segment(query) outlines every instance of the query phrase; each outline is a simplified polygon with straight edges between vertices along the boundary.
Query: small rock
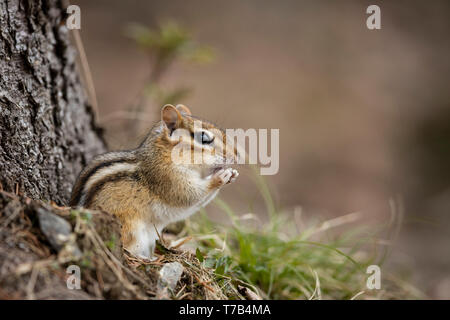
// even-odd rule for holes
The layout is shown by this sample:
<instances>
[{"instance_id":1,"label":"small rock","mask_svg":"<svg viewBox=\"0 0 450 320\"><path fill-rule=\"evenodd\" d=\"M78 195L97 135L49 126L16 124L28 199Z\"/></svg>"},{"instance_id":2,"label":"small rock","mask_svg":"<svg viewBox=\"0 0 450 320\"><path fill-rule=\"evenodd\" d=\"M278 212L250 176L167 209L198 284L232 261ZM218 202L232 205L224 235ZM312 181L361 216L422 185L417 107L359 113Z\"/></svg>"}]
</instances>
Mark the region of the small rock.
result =
<instances>
[{"instance_id":1,"label":"small rock","mask_svg":"<svg viewBox=\"0 0 450 320\"><path fill-rule=\"evenodd\" d=\"M40 207L36 209L38 216L40 228L52 246L55 250L60 251L64 246L70 239L72 229L70 223L58 216Z\"/></svg>"},{"instance_id":2,"label":"small rock","mask_svg":"<svg viewBox=\"0 0 450 320\"><path fill-rule=\"evenodd\" d=\"M184 270L183 266L178 262L171 262L173 263L168 263L163 266L159 272L159 277L157 285L157 298L162 299L169 299L169 292L173 292L178 282L179 281Z\"/></svg>"},{"instance_id":3,"label":"small rock","mask_svg":"<svg viewBox=\"0 0 450 320\"><path fill-rule=\"evenodd\" d=\"M237 286L239 293L240 293L246 298L249 300L261 300L263 299L254 292L248 288L240 285Z\"/></svg>"}]
</instances>

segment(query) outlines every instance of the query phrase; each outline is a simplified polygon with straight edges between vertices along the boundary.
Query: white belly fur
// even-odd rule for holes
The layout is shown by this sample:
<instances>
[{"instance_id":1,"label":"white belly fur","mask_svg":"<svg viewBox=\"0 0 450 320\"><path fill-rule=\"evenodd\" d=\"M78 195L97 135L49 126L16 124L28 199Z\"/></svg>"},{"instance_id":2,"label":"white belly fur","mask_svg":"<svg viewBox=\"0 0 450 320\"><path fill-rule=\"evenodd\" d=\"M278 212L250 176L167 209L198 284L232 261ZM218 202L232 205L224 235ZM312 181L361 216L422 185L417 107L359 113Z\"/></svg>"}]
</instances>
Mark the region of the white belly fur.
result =
<instances>
[{"instance_id":1,"label":"white belly fur","mask_svg":"<svg viewBox=\"0 0 450 320\"><path fill-rule=\"evenodd\" d=\"M139 221L136 226L133 232L135 243L128 249L134 254L143 258L152 259L155 246L155 242L158 238L158 233L161 234L162 230L169 224L178 221L183 220L187 218L209 203L218 194L218 189L210 194L193 206L186 208L171 207L164 204L158 203L152 204L150 209L153 223L146 221Z\"/></svg>"}]
</instances>

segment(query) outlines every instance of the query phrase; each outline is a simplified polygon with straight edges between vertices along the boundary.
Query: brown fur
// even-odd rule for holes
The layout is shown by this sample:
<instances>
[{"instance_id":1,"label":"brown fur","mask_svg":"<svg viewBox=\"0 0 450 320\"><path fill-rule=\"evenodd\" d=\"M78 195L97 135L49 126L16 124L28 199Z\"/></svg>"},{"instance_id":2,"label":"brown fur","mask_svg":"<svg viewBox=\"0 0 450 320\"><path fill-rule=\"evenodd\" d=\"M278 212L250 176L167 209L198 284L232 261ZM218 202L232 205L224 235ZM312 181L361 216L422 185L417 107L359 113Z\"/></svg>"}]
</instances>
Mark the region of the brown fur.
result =
<instances>
[{"instance_id":1,"label":"brown fur","mask_svg":"<svg viewBox=\"0 0 450 320\"><path fill-rule=\"evenodd\" d=\"M223 186L223 182L216 177L212 179L206 190L198 190L186 176L178 173L172 163L171 155L173 147L178 144L169 138L171 130L179 128L188 130L193 137L194 131L194 121L200 121L189 114L186 107L177 109L164 107L162 113L162 120L153 127L147 137L136 150L121 152L109 153L99 156L83 170L74 186L70 205L78 205L84 195L84 203L80 204L88 208L99 209L117 215L122 225L122 234L125 247L131 246L134 241L132 231L138 221L146 221L150 223L157 223L149 212L152 202L165 204L172 207L191 207L210 192ZM84 193L83 188L92 176L101 169L117 163L127 163L134 164L136 169L132 171L120 171L104 177L95 183ZM221 143L226 144L226 138L221 129L206 121L202 121L202 127L213 132L217 137L219 133L223 134ZM191 155L193 156L195 152L201 152L201 148L192 144Z\"/></svg>"},{"instance_id":2,"label":"brown fur","mask_svg":"<svg viewBox=\"0 0 450 320\"><path fill-rule=\"evenodd\" d=\"M90 207L106 211L117 216L122 225L122 241L126 247L130 246L134 240L131 231L133 228L135 222L141 219L152 218L144 215L144 213L148 212L149 205L153 197L146 188L139 183L139 182L127 179L117 181L109 182L105 184L90 205Z\"/></svg>"}]
</instances>

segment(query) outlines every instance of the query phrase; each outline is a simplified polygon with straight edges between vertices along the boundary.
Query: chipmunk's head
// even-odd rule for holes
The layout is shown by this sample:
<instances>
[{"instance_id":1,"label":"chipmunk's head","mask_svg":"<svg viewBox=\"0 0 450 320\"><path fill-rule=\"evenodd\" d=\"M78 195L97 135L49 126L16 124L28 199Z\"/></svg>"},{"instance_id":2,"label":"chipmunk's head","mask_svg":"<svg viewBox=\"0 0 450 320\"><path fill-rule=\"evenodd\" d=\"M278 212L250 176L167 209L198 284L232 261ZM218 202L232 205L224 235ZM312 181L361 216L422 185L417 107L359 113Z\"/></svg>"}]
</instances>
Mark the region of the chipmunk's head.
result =
<instances>
[{"instance_id":1,"label":"chipmunk's head","mask_svg":"<svg viewBox=\"0 0 450 320\"><path fill-rule=\"evenodd\" d=\"M162 109L161 116L164 127L163 133L165 142L171 150L171 159L174 164L180 166L187 168L200 170L206 173L213 173L236 162L237 149L234 145L234 140L227 139L224 131L208 121L201 120L196 117L192 116L191 112L185 105L178 105L175 107L172 105L165 105Z\"/></svg>"}]
</instances>

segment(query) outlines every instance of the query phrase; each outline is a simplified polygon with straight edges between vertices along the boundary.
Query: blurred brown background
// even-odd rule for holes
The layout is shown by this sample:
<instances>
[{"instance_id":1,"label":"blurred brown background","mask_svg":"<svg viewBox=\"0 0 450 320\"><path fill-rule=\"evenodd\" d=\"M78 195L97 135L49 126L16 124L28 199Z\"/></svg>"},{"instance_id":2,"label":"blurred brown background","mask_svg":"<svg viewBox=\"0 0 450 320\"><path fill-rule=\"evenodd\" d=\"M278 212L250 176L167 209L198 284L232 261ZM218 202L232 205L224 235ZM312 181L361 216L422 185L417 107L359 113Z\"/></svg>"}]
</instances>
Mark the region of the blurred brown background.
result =
<instances>
[{"instance_id":1,"label":"blurred brown background","mask_svg":"<svg viewBox=\"0 0 450 320\"><path fill-rule=\"evenodd\" d=\"M146 121L149 127L158 117L158 108L152 107L147 118L132 121L119 117L109 117L129 107L148 76L150 65L148 57L124 33L125 27L133 21L153 27L170 19L191 31L199 42L211 45L218 56L213 64L199 66L183 63L174 66L162 81L168 87L184 85L195 89L189 97L179 102L190 106L195 114L218 123L225 128L280 128L280 169L277 175L267 177L279 205L288 213L300 205L306 216L332 217L359 211L383 221L389 218L388 199L401 195L405 204L405 222L399 240L394 249L391 263L407 265L415 283L430 296L436 298L450 298L450 182L450 60L450 3L446 1L263 1L259 0L235 1L132 1L72 1L81 8L81 34L91 69L99 104L99 120L106 130L106 136L112 149L131 148L137 145L126 133L135 121ZM222 196L241 214L251 211L259 212L262 207L258 192L244 175L239 183L225 191ZM366 25L366 7L374 3L381 7L382 30L367 30Z\"/></svg>"}]
</instances>

